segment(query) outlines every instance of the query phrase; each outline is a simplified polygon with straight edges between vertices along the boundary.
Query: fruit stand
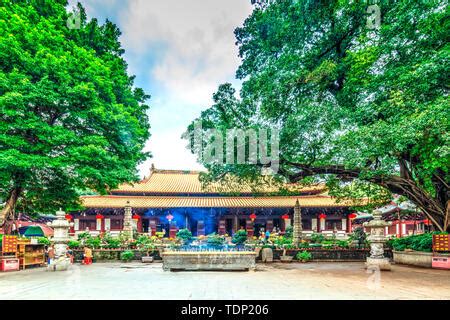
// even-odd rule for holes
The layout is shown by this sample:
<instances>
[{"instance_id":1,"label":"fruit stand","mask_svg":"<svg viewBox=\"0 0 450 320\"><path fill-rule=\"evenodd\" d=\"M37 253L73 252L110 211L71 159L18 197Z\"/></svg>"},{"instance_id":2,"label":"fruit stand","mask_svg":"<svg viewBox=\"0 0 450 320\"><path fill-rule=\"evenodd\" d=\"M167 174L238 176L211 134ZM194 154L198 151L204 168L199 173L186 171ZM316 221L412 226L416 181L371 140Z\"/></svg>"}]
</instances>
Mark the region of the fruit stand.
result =
<instances>
[{"instance_id":1,"label":"fruit stand","mask_svg":"<svg viewBox=\"0 0 450 320\"><path fill-rule=\"evenodd\" d=\"M443 269L450 269L450 255L448 254L450 251L450 238L448 234L434 234L433 237L433 251L432 264L432 268Z\"/></svg>"},{"instance_id":2,"label":"fruit stand","mask_svg":"<svg viewBox=\"0 0 450 320\"><path fill-rule=\"evenodd\" d=\"M19 271L19 260L17 257L17 237L15 236L3 235L2 238L1 244L0 267L0 271L6 272L7 271Z\"/></svg>"},{"instance_id":3,"label":"fruit stand","mask_svg":"<svg viewBox=\"0 0 450 320\"><path fill-rule=\"evenodd\" d=\"M27 239L28 240L19 240L17 244L18 249L17 254L21 268L24 269L29 266L41 266L45 264L45 246L42 244L32 244L31 241Z\"/></svg>"}]
</instances>

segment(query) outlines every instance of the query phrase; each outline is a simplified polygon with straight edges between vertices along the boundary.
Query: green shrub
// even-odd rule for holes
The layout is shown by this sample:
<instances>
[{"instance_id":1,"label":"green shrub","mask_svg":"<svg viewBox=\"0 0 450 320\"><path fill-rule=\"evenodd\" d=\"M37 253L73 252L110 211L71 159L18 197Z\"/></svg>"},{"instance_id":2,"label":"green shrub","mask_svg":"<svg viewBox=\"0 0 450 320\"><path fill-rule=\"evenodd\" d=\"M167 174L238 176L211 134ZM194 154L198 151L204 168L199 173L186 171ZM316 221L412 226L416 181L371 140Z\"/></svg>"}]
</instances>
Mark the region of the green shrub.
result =
<instances>
[{"instance_id":1,"label":"green shrub","mask_svg":"<svg viewBox=\"0 0 450 320\"><path fill-rule=\"evenodd\" d=\"M364 231L363 227L358 227L356 228L355 228L349 238L350 241L357 241L359 246L365 244L367 237L366 233Z\"/></svg>"},{"instance_id":2,"label":"green shrub","mask_svg":"<svg viewBox=\"0 0 450 320\"><path fill-rule=\"evenodd\" d=\"M78 236L78 240L80 241L85 240L92 237L91 236L89 233L85 232L82 233L79 233Z\"/></svg>"},{"instance_id":3,"label":"green shrub","mask_svg":"<svg viewBox=\"0 0 450 320\"><path fill-rule=\"evenodd\" d=\"M311 242L314 243L321 243L325 240L325 236L323 234L317 233L313 233L311 236Z\"/></svg>"},{"instance_id":4,"label":"green shrub","mask_svg":"<svg viewBox=\"0 0 450 320\"><path fill-rule=\"evenodd\" d=\"M76 249L80 247L80 241L74 240L70 240L68 243L68 247L71 249Z\"/></svg>"},{"instance_id":5,"label":"green shrub","mask_svg":"<svg viewBox=\"0 0 450 320\"><path fill-rule=\"evenodd\" d=\"M348 249L349 247L349 242L345 240L337 240L336 243L336 245L340 248Z\"/></svg>"},{"instance_id":6,"label":"green shrub","mask_svg":"<svg viewBox=\"0 0 450 320\"><path fill-rule=\"evenodd\" d=\"M145 235L142 235L138 237L136 241L136 244L138 247L146 244L152 242L152 241L149 236Z\"/></svg>"},{"instance_id":7,"label":"green shrub","mask_svg":"<svg viewBox=\"0 0 450 320\"><path fill-rule=\"evenodd\" d=\"M121 252L120 257L121 260L126 262L131 261L134 257L134 252L130 250L126 250L126 251Z\"/></svg>"},{"instance_id":8,"label":"green shrub","mask_svg":"<svg viewBox=\"0 0 450 320\"><path fill-rule=\"evenodd\" d=\"M394 250L399 251L403 251L406 249L417 251L430 252L432 251L432 239L433 233L426 233L419 235L414 235L400 238L396 238L389 241L389 245L391 245Z\"/></svg>"},{"instance_id":9,"label":"green shrub","mask_svg":"<svg viewBox=\"0 0 450 320\"><path fill-rule=\"evenodd\" d=\"M155 250L156 247L151 238L145 235L143 235L139 237L136 242L136 246L142 254L143 253L144 253L148 255Z\"/></svg>"},{"instance_id":10,"label":"green shrub","mask_svg":"<svg viewBox=\"0 0 450 320\"><path fill-rule=\"evenodd\" d=\"M232 243L237 244L235 245L240 245L244 243L247 239L248 234L247 233L245 230L239 230L233 235L232 239Z\"/></svg>"},{"instance_id":11,"label":"green shrub","mask_svg":"<svg viewBox=\"0 0 450 320\"><path fill-rule=\"evenodd\" d=\"M207 244L210 246L218 248L219 247L223 246L225 241L225 238L221 236L214 233L207 237Z\"/></svg>"},{"instance_id":12,"label":"green shrub","mask_svg":"<svg viewBox=\"0 0 450 320\"><path fill-rule=\"evenodd\" d=\"M47 238L45 237L42 237L38 238L38 243L40 244L47 245L47 246L51 245L51 241Z\"/></svg>"},{"instance_id":13,"label":"green shrub","mask_svg":"<svg viewBox=\"0 0 450 320\"><path fill-rule=\"evenodd\" d=\"M309 247L316 248L322 247L322 244L318 243L311 243L310 242Z\"/></svg>"},{"instance_id":14,"label":"green shrub","mask_svg":"<svg viewBox=\"0 0 450 320\"><path fill-rule=\"evenodd\" d=\"M305 262L310 261L312 258L312 254L310 252L306 251L301 251L296 254L296 259L300 261Z\"/></svg>"},{"instance_id":15,"label":"green shrub","mask_svg":"<svg viewBox=\"0 0 450 320\"><path fill-rule=\"evenodd\" d=\"M289 227L286 227L285 231L285 235L283 235L287 238L292 238L293 236L293 226L288 226Z\"/></svg>"},{"instance_id":16,"label":"green shrub","mask_svg":"<svg viewBox=\"0 0 450 320\"><path fill-rule=\"evenodd\" d=\"M93 249L97 249L101 247L102 242L100 238L98 237L88 237L84 242L85 246L86 246Z\"/></svg>"},{"instance_id":17,"label":"green shrub","mask_svg":"<svg viewBox=\"0 0 450 320\"><path fill-rule=\"evenodd\" d=\"M181 229L177 232L176 237L181 240L182 240L182 242L186 244L187 243L192 240L193 237L191 231L185 228L186 229Z\"/></svg>"},{"instance_id":18,"label":"green shrub","mask_svg":"<svg viewBox=\"0 0 450 320\"><path fill-rule=\"evenodd\" d=\"M122 243L120 239L111 237L106 237L108 238L104 238L105 245L103 246L110 249L116 249L121 247L122 245Z\"/></svg>"},{"instance_id":19,"label":"green shrub","mask_svg":"<svg viewBox=\"0 0 450 320\"><path fill-rule=\"evenodd\" d=\"M308 242L300 242L298 246L298 248L306 248L310 247L310 243Z\"/></svg>"},{"instance_id":20,"label":"green shrub","mask_svg":"<svg viewBox=\"0 0 450 320\"><path fill-rule=\"evenodd\" d=\"M279 237L274 241L275 245L280 246L280 247L284 245L291 244L292 244L292 238L290 238L281 236Z\"/></svg>"}]
</instances>

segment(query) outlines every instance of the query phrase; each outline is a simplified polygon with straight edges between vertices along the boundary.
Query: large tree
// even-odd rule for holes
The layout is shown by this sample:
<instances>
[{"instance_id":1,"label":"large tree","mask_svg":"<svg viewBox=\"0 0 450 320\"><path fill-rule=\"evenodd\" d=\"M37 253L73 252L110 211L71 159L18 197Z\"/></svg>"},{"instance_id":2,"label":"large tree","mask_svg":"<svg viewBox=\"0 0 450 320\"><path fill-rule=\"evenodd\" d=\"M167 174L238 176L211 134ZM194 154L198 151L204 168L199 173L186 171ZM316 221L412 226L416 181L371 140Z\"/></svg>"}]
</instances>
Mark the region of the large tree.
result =
<instances>
[{"instance_id":1,"label":"large tree","mask_svg":"<svg viewBox=\"0 0 450 320\"><path fill-rule=\"evenodd\" d=\"M235 31L242 63L237 71L237 78L243 81L239 98L230 84L221 85L214 97L214 105L201 114L203 129L214 128L221 130L234 127L246 128L271 127L280 129L280 168L277 174L294 182L326 179L331 194L341 197L369 197L381 202L390 198L391 193L404 195L422 209L439 230L449 230L448 194L450 149L448 89L450 48L449 8L446 1L381 1L379 5L381 22L378 28L371 19L376 20L377 11L365 1L278 0L264 5L257 5L242 27ZM260 173L261 165L239 165L204 163L210 172L209 179L218 179L230 172L243 177L255 177ZM195 124L190 124L188 132L192 132Z\"/></svg>"},{"instance_id":2,"label":"large tree","mask_svg":"<svg viewBox=\"0 0 450 320\"><path fill-rule=\"evenodd\" d=\"M137 179L136 165L149 155L141 151L149 135L148 106L143 103L149 98L142 89L133 87L133 77L127 74L127 65L122 56L124 52L119 41L120 31L112 22L101 24L95 19L88 21L83 7L79 3L74 16L66 10L67 0L2 0L0 9L0 196L5 202L0 214L0 226L13 213L15 207L32 212L50 212L59 207L70 209L77 205L79 192L91 189L101 193L122 182Z\"/></svg>"}]
</instances>

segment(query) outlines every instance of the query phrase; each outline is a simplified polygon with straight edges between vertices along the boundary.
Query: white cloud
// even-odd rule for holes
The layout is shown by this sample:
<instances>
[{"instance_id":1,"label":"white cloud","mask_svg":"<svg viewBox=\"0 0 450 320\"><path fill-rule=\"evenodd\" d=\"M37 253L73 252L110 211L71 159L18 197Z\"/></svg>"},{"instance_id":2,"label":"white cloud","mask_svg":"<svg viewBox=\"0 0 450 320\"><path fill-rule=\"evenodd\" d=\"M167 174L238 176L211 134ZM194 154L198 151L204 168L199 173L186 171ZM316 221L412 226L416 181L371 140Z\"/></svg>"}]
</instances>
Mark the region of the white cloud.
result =
<instances>
[{"instance_id":1,"label":"white cloud","mask_svg":"<svg viewBox=\"0 0 450 320\"><path fill-rule=\"evenodd\" d=\"M126 58L129 65L129 72L136 75L136 82L153 97L149 102L151 106L150 117L152 135L145 149L152 152L153 158L140 166L141 175L147 174L150 164L155 163L156 168L193 169L202 169L193 156L185 147L187 142L181 139L181 135L192 120L200 115L200 111L211 105L211 99L219 84L234 80L234 73L240 62L233 32L235 28L243 24L246 17L251 13L252 7L249 0L86 0L81 1L87 10L89 17L108 18L118 25L122 32L121 41L126 51Z\"/></svg>"},{"instance_id":2,"label":"white cloud","mask_svg":"<svg viewBox=\"0 0 450 320\"><path fill-rule=\"evenodd\" d=\"M173 96L189 104L208 104L218 84L232 79L236 68L240 62L233 33L234 29L241 24L251 11L251 6L249 0L144 0L134 0L129 2L128 10L122 13L120 18L123 34L122 40L125 47L143 55L151 53L152 47L159 44L164 47L164 54L151 71L152 79L160 83Z\"/></svg>"},{"instance_id":3,"label":"white cloud","mask_svg":"<svg viewBox=\"0 0 450 320\"><path fill-rule=\"evenodd\" d=\"M147 175L150 167L152 163L159 169L191 170L204 170L203 166L196 162L195 158L186 147L187 141L180 139L179 132L185 129L180 128L172 132L168 132L161 134L153 135L150 139L147 145L147 149L151 151L154 156L153 158L148 160L139 166L141 176Z\"/></svg>"}]
</instances>

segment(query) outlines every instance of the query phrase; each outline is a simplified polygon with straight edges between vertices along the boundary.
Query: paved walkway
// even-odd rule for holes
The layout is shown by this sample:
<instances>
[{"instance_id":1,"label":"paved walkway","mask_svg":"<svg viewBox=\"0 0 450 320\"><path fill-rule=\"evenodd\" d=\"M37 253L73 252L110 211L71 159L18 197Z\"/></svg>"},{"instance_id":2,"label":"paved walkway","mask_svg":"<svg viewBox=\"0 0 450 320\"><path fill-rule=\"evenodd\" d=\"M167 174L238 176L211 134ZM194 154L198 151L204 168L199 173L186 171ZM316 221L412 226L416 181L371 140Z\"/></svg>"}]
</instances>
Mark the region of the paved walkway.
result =
<instances>
[{"instance_id":1,"label":"paved walkway","mask_svg":"<svg viewBox=\"0 0 450 320\"><path fill-rule=\"evenodd\" d=\"M257 264L257 271L243 272L163 272L161 263L146 264L136 263L97 263L90 266L73 265L68 272L47 272L42 268L10 273L0 273L0 296L4 299L162 299L245 299L253 300L266 299L432 299L450 299L450 271L417 268L395 265L391 272L367 273L362 263L323 263L299 263L285 264L277 263L269 264Z\"/></svg>"}]
</instances>

